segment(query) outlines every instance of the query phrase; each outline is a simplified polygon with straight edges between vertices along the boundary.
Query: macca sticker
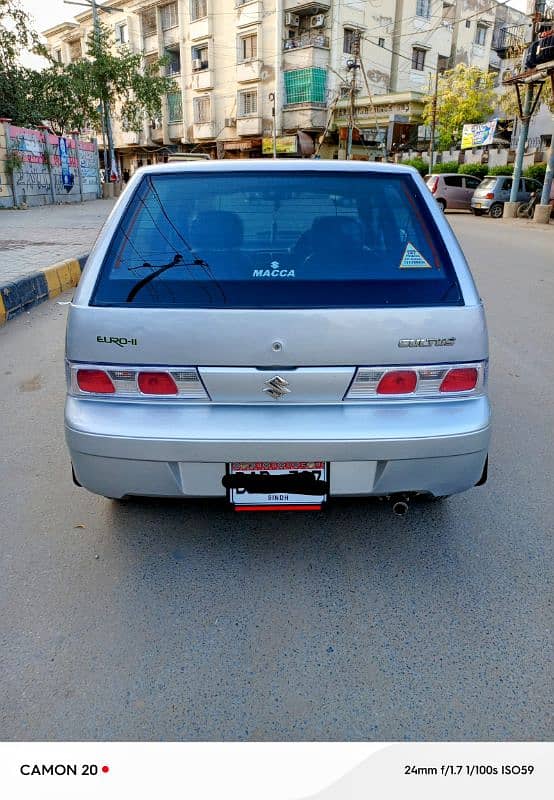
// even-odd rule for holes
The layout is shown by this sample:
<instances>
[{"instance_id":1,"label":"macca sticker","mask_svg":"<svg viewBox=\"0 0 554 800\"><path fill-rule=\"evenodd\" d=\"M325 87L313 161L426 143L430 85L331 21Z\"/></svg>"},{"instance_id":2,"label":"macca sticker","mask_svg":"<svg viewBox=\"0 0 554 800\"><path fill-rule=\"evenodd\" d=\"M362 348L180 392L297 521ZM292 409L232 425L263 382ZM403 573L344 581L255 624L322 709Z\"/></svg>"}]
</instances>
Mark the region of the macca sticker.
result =
<instances>
[{"instance_id":1,"label":"macca sticker","mask_svg":"<svg viewBox=\"0 0 554 800\"><path fill-rule=\"evenodd\" d=\"M426 260L416 248L409 242L408 242L399 266L400 269L411 269L413 268L418 269L425 268L432 269L431 265Z\"/></svg>"}]
</instances>

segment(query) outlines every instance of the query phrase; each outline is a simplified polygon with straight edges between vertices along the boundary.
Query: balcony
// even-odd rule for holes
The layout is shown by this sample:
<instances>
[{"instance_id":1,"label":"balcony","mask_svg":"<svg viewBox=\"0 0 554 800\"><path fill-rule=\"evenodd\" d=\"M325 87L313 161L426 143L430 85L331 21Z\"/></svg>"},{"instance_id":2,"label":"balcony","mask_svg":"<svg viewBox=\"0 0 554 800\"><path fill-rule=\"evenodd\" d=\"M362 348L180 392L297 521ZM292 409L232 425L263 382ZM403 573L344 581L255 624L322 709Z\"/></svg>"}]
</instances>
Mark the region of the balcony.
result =
<instances>
[{"instance_id":1,"label":"balcony","mask_svg":"<svg viewBox=\"0 0 554 800\"><path fill-rule=\"evenodd\" d=\"M207 140L214 139L216 134L215 126L215 122L211 121L213 122L195 123L193 125L193 135L194 139L203 140Z\"/></svg>"},{"instance_id":2,"label":"balcony","mask_svg":"<svg viewBox=\"0 0 554 800\"><path fill-rule=\"evenodd\" d=\"M156 33L149 35L144 37L144 53L147 54L154 53L158 54L158 37Z\"/></svg>"},{"instance_id":3,"label":"balcony","mask_svg":"<svg viewBox=\"0 0 554 800\"><path fill-rule=\"evenodd\" d=\"M236 118L236 128L238 136L259 136L262 132L262 116L249 116L249 117Z\"/></svg>"},{"instance_id":4,"label":"balcony","mask_svg":"<svg viewBox=\"0 0 554 800\"><path fill-rule=\"evenodd\" d=\"M325 103L305 102L307 103L284 104L282 113L284 130L294 132L298 129L320 131L325 129L327 121L327 109Z\"/></svg>"},{"instance_id":5,"label":"balcony","mask_svg":"<svg viewBox=\"0 0 554 800\"><path fill-rule=\"evenodd\" d=\"M284 11L289 11L302 16L311 16L322 13L328 12L331 6L330 0L324 0L321 2L302 2L302 0L284 0Z\"/></svg>"},{"instance_id":6,"label":"balcony","mask_svg":"<svg viewBox=\"0 0 554 800\"><path fill-rule=\"evenodd\" d=\"M236 24L238 28L246 27L250 25L261 23L263 16L263 4L262 0L247 0L243 3L236 3L237 20Z\"/></svg>"},{"instance_id":7,"label":"balcony","mask_svg":"<svg viewBox=\"0 0 554 800\"><path fill-rule=\"evenodd\" d=\"M168 136L171 141L175 141L180 142L184 134L183 122L173 122L168 124Z\"/></svg>"},{"instance_id":8,"label":"balcony","mask_svg":"<svg viewBox=\"0 0 554 800\"><path fill-rule=\"evenodd\" d=\"M167 29L163 31L163 40L164 46L168 46L174 44L179 44L179 26L174 26L174 27Z\"/></svg>"},{"instance_id":9,"label":"balcony","mask_svg":"<svg viewBox=\"0 0 554 800\"><path fill-rule=\"evenodd\" d=\"M214 69L205 68L198 70L194 70L192 74L191 87L194 90L201 90L212 89L214 86Z\"/></svg>"},{"instance_id":10,"label":"balcony","mask_svg":"<svg viewBox=\"0 0 554 800\"><path fill-rule=\"evenodd\" d=\"M287 39L283 42L284 60L284 70L318 67L326 68L329 61L329 37L320 33L312 32L305 32L299 37Z\"/></svg>"},{"instance_id":11,"label":"balcony","mask_svg":"<svg viewBox=\"0 0 554 800\"><path fill-rule=\"evenodd\" d=\"M195 41L207 38L211 36L213 32L212 21L210 16L206 16L195 20L191 20L189 25L190 39L191 41Z\"/></svg>"},{"instance_id":12,"label":"balcony","mask_svg":"<svg viewBox=\"0 0 554 800\"><path fill-rule=\"evenodd\" d=\"M526 25L515 26L495 27L493 31L491 48L496 51L500 59L514 58L523 53L526 46L525 39Z\"/></svg>"},{"instance_id":13,"label":"balcony","mask_svg":"<svg viewBox=\"0 0 554 800\"><path fill-rule=\"evenodd\" d=\"M243 62L239 62L236 67L236 80L240 83L245 83L260 80L263 63L261 59L253 59Z\"/></svg>"}]
</instances>

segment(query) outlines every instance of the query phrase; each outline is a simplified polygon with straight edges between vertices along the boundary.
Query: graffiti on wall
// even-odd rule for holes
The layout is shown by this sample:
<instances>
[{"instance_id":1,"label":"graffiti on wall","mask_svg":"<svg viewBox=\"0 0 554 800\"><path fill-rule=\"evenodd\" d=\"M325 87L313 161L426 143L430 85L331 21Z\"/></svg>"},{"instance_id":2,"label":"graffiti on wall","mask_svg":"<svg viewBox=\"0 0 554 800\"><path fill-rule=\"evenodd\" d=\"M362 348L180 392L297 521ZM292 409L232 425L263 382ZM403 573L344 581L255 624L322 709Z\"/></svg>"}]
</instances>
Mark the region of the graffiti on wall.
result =
<instances>
[{"instance_id":1,"label":"graffiti on wall","mask_svg":"<svg viewBox=\"0 0 554 800\"><path fill-rule=\"evenodd\" d=\"M34 205L73 198L79 201L81 194L88 199L99 195L99 176L97 147L94 142L84 142L68 137L61 137L39 130L22 128L10 125L5 125L7 150L0 152L0 163L4 153L10 152L19 155L21 162L21 167L13 172L17 203L26 202ZM81 173L81 185L79 185L79 173Z\"/></svg>"}]
</instances>

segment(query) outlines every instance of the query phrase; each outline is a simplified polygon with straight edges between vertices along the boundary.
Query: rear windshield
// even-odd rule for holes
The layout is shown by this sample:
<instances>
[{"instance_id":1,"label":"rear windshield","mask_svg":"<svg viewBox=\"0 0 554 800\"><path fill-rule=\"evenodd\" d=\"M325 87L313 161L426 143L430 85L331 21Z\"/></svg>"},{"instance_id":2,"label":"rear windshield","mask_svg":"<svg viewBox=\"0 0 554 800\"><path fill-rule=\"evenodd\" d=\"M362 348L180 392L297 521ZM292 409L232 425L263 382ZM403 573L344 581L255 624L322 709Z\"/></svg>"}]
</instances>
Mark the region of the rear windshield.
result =
<instances>
[{"instance_id":1,"label":"rear windshield","mask_svg":"<svg viewBox=\"0 0 554 800\"><path fill-rule=\"evenodd\" d=\"M481 181L481 182L479 186L480 189L492 189L494 188L496 184L498 179L496 178L486 178Z\"/></svg>"},{"instance_id":2,"label":"rear windshield","mask_svg":"<svg viewBox=\"0 0 554 800\"><path fill-rule=\"evenodd\" d=\"M92 305L104 306L171 307L293 308L446 305L463 304L455 273L443 242L412 178L405 174L329 172L260 172L170 173L145 176L133 196L110 245L93 294Z\"/></svg>"}]
</instances>

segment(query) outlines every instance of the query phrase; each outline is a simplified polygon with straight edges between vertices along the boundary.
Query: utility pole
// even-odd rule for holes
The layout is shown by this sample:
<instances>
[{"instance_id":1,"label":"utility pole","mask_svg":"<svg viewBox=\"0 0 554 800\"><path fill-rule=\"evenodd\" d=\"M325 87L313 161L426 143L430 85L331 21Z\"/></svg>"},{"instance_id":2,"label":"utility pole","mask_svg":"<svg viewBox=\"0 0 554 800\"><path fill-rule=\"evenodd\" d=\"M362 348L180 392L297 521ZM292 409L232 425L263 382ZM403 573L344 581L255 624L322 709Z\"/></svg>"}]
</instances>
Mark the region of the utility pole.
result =
<instances>
[{"instance_id":1,"label":"utility pole","mask_svg":"<svg viewBox=\"0 0 554 800\"><path fill-rule=\"evenodd\" d=\"M519 84L515 86L517 94L521 123L521 128L516 153L511 191L509 201L510 205L505 216L515 216L517 208L516 204L526 146L530 120L538 102L542 88L542 83L538 84L531 81L525 85L525 94L522 106L521 102ZM534 7L532 33L532 42L536 40L544 6L544 0L535 0ZM535 94L536 85L537 89Z\"/></svg>"},{"instance_id":2,"label":"utility pole","mask_svg":"<svg viewBox=\"0 0 554 800\"><path fill-rule=\"evenodd\" d=\"M434 81L434 89L432 105L432 116L430 137L429 150L429 163L428 174L431 174L433 169L434 153L434 145L436 126L437 109L438 99L438 88L439 66L438 55L437 60Z\"/></svg>"},{"instance_id":3,"label":"utility pole","mask_svg":"<svg viewBox=\"0 0 554 800\"><path fill-rule=\"evenodd\" d=\"M352 156L352 145L355 111L355 97L357 70L359 67L358 59L360 54L360 33L357 29L352 32L352 53L353 59L349 59L347 63L347 67L351 72L351 76L349 96L350 98L348 128L346 154L346 160L350 160Z\"/></svg>"},{"instance_id":4,"label":"utility pole","mask_svg":"<svg viewBox=\"0 0 554 800\"><path fill-rule=\"evenodd\" d=\"M110 181L112 175L115 175L115 179L119 178L119 174L115 157L115 152L109 103L109 99L101 94L100 99L102 123L102 132L104 136L104 129L108 138L109 161L109 171L104 157L105 178L106 182ZM65 4L84 6L92 9L94 37L97 44L100 40L101 33L98 12L98 6L96 0L84 0L81 3L76 0L64 0ZM121 11L122 9L111 7L103 9L109 13L113 11ZM104 156L107 153L104 147Z\"/></svg>"}]
</instances>

